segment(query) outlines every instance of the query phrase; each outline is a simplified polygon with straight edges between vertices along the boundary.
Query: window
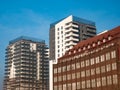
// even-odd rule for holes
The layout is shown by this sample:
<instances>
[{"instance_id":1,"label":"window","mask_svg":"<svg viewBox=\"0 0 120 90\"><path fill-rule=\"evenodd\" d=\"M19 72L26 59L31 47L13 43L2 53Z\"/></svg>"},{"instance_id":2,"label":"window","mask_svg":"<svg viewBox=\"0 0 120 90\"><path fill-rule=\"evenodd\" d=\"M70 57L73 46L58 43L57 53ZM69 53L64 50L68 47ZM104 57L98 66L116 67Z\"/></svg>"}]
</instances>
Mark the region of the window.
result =
<instances>
[{"instance_id":1,"label":"window","mask_svg":"<svg viewBox=\"0 0 120 90\"><path fill-rule=\"evenodd\" d=\"M104 73L105 71L105 66L101 66L101 73Z\"/></svg>"},{"instance_id":2,"label":"window","mask_svg":"<svg viewBox=\"0 0 120 90\"><path fill-rule=\"evenodd\" d=\"M110 52L106 53L106 60L110 60L110 53L108 53Z\"/></svg>"},{"instance_id":3,"label":"window","mask_svg":"<svg viewBox=\"0 0 120 90\"><path fill-rule=\"evenodd\" d=\"M54 77L54 82L57 82L57 77Z\"/></svg>"},{"instance_id":4,"label":"window","mask_svg":"<svg viewBox=\"0 0 120 90\"><path fill-rule=\"evenodd\" d=\"M66 84L63 84L63 86L64 90L68 90L66 88Z\"/></svg>"},{"instance_id":5,"label":"window","mask_svg":"<svg viewBox=\"0 0 120 90\"><path fill-rule=\"evenodd\" d=\"M95 75L95 68L94 68L92 69L91 70L91 75Z\"/></svg>"},{"instance_id":6,"label":"window","mask_svg":"<svg viewBox=\"0 0 120 90\"><path fill-rule=\"evenodd\" d=\"M111 58L116 58L116 51L115 50L111 52Z\"/></svg>"},{"instance_id":7,"label":"window","mask_svg":"<svg viewBox=\"0 0 120 90\"><path fill-rule=\"evenodd\" d=\"M99 57L96 57L96 64L99 63Z\"/></svg>"},{"instance_id":8,"label":"window","mask_svg":"<svg viewBox=\"0 0 120 90\"><path fill-rule=\"evenodd\" d=\"M112 63L112 70L116 70L117 68L117 67L116 63Z\"/></svg>"},{"instance_id":9,"label":"window","mask_svg":"<svg viewBox=\"0 0 120 90\"><path fill-rule=\"evenodd\" d=\"M87 82L87 88L90 88L90 80L87 80L86 84Z\"/></svg>"},{"instance_id":10,"label":"window","mask_svg":"<svg viewBox=\"0 0 120 90\"><path fill-rule=\"evenodd\" d=\"M86 66L89 66L89 60L86 60Z\"/></svg>"},{"instance_id":11,"label":"window","mask_svg":"<svg viewBox=\"0 0 120 90\"><path fill-rule=\"evenodd\" d=\"M55 87L54 85L54 90L58 90L56 85Z\"/></svg>"},{"instance_id":12,"label":"window","mask_svg":"<svg viewBox=\"0 0 120 90\"><path fill-rule=\"evenodd\" d=\"M70 65L67 65L67 71L71 70L70 69Z\"/></svg>"},{"instance_id":13,"label":"window","mask_svg":"<svg viewBox=\"0 0 120 90\"><path fill-rule=\"evenodd\" d=\"M71 88L71 84L69 82L68 86L68 90L73 90Z\"/></svg>"},{"instance_id":14,"label":"window","mask_svg":"<svg viewBox=\"0 0 120 90\"><path fill-rule=\"evenodd\" d=\"M106 77L102 77L102 86L106 86Z\"/></svg>"},{"instance_id":15,"label":"window","mask_svg":"<svg viewBox=\"0 0 120 90\"><path fill-rule=\"evenodd\" d=\"M75 64L72 64L71 69L74 70L75 70Z\"/></svg>"},{"instance_id":16,"label":"window","mask_svg":"<svg viewBox=\"0 0 120 90\"><path fill-rule=\"evenodd\" d=\"M85 64L83 60L81 63L81 68L85 66Z\"/></svg>"},{"instance_id":17,"label":"window","mask_svg":"<svg viewBox=\"0 0 120 90\"><path fill-rule=\"evenodd\" d=\"M62 76L59 76L58 79L58 81L62 81Z\"/></svg>"},{"instance_id":18,"label":"window","mask_svg":"<svg viewBox=\"0 0 120 90\"><path fill-rule=\"evenodd\" d=\"M59 90L62 90L62 85L59 85Z\"/></svg>"},{"instance_id":19,"label":"window","mask_svg":"<svg viewBox=\"0 0 120 90\"><path fill-rule=\"evenodd\" d=\"M117 84L118 82L118 80L117 75L113 75L113 84Z\"/></svg>"},{"instance_id":20,"label":"window","mask_svg":"<svg viewBox=\"0 0 120 90\"><path fill-rule=\"evenodd\" d=\"M72 83L72 90L76 90L76 83Z\"/></svg>"},{"instance_id":21,"label":"window","mask_svg":"<svg viewBox=\"0 0 120 90\"><path fill-rule=\"evenodd\" d=\"M104 55L101 55L100 58L101 58L101 62L103 62L105 59Z\"/></svg>"},{"instance_id":22,"label":"window","mask_svg":"<svg viewBox=\"0 0 120 90\"><path fill-rule=\"evenodd\" d=\"M82 81L82 87L84 90L85 86L85 81Z\"/></svg>"},{"instance_id":23,"label":"window","mask_svg":"<svg viewBox=\"0 0 120 90\"><path fill-rule=\"evenodd\" d=\"M70 80L71 79L71 75L69 73L67 76L67 80Z\"/></svg>"},{"instance_id":24,"label":"window","mask_svg":"<svg viewBox=\"0 0 120 90\"><path fill-rule=\"evenodd\" d=\"M103 39L103 42L106 42L106 39Z\"/></svg>"},{"instance_id":25,"label":"window","mask_svg":"<svg viewBox=\"0 0 120 90\"><path fill-rule=\"evenodd\" d=\"M76 64L76 68L80 68L80 63L78 61Z\"/></svg>"},{"instance_id":26,"label":"window","mask_svg":"<svg viewBox=\"0 0 120 90\"><path fill-rule=\"evenodd\" d=\"M107 65L106 66L106 70L109 71L111 70L111 65L109 64Z\"/></svg>"},{"instance_id":27,"label":"window","mask_svg":"<svg viewBox=\"0 0 120 90\"><path fill-rule=\"evenodd\" d=\"M97 78L97 87L100 87L101 86L101 82L100 78Z\"/></svg>"},{"instance_id":28,"label":"window","mask_svg":"<svg viewBox=\"0 0 120 90\"><path fill-rule=\"evenodd\" d=\"M85 77L85 71L81 71L81 77Z\"/></svg>"},{"instance_id":29,"label":"window","mask_svg":"<svg viewBox=\"0 0 120 90\"><path fill-rule=\"evenodd\" d=\"M110 85L112 84L112 81L111 76L107 76L107 84Z\"/></svg>"},{"instance_id":30,"label":"window","mask_svg":"<svg viewBox=\"0 0 120 90\"><path fill-rule=\"evenodd\" d=\"M77 89L75 90L79 89L78 90L80 89L80 82L77 82Z\"/></svg>"},{"instance_id":31,"label":"window","mask_svg":"<svg viewBox=\"0 0 120 90\"><path fill-rule=\"evenodd\" d=\"M96 70L96 74L100 74L100 67L97 67Z\"/></svg>"},{"instance_id":32,"label":"window","mask_svg":"<svg viewBox=\"0 0 120 90\"><path fill-rule=\"evenodd\" d=\"M72 79L75 79L75 73L72 73Z\"/></svg>"},{"instance_id":33,"label":"window","mask_svg":"<svg viewBox=\"0 0 120 90\"><path fill-rule=\"evenodd\" d=\"M63 81L67 80L66 79L66 75L63 75Z\"/></svg>"},{"instance_id":34,"label":"window","mask_svg":"<svg viewBox=\"0 0 120 90\"><path fill-rule=\"evenodd\" d=\"M86 70L86 76L90 76L90 70Z\"/></svg>"},{"instance_id":35,"label":"window","mask_svg":"<svg viewBox=\"0 0 120 90\"><path fill-rule=\"evenodd\" d=\"M58 68L58 73L61 73L61 67Z\"/></svg>"},{"instance_id":36,"label":"window","mask_svg":"<svg viewBox=\"0 0 120 90\"><path fill-rule=\"evenodd\" d=\"M95 79L90 80L92 81L92 86L93 88L97 86L96 85Z\"/></svg>"},{"instance_id":37,"label":"window","mask_svg":"<svg viewBox=\"0 0 120 90\"><path fill-rule=\"evenodd\" d=\"M80 72L77 72L77 78L80 78Z\"/></svg>"},{"instance_id":38,"label":"window","mask_svg":"<svg viewBox=\"0 0 120 90\"><path fill-rule=\"evenodd\" d=\"M66 66L61 67L63 68L62 71L65 72L66 70Z\"/></svg>"},{"instance_id":39,"label":"window","mask_svg":"<svg viewBox=\"0 0 120 90\"><path fill-rule=\"evenodd\" d=\"M94 63L94 58L91 58L91 65L95 64Z\"/></svg>"},{"instance_id":40,"label":"window","mask_svg":"<svg viewBox=\"0 0 120 90\"><path fill-rule=\"evenodd\" d=\"M54 69L54 74L57 73L57 68Z\"/></svg>"}]
</instances>

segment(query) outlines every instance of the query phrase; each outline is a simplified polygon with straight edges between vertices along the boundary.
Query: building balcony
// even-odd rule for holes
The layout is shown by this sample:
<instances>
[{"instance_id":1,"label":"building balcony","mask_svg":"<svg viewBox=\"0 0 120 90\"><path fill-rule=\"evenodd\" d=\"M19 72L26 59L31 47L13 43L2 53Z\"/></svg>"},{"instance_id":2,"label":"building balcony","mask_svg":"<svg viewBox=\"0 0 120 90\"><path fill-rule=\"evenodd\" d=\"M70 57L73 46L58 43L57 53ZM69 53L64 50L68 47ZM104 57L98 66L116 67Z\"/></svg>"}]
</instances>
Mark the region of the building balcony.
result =
<instances>
[{"instance_id":1,"label":"building balcony","mask_svg":"<svg viewBox=\"0 0 120 90\"><path fill-rule=\"evenodd\" d=\"M65 26L66 29L71 27L75 27L78 28L78 25L71 23Z\"/></svg>"},{"instance_id":2,"label":"building balcony","mask_svg":"<svg viewBox=\"0 0 120 90\"><path fill-rule=\"evenodd\" d=\"M66 39L65 42L74 41L79 41L79 39L78 38L70 37Z\"/></svg>"},{"instance_id":3,"label":"building balcony","mask_svg":"<svg viewBox=\"0 0 120 90\"><path fill-rule=\"evenodd\" d=\"M77 32L78 34L79 30L72 28L69 29L65 30L65 33L73 32Z\"/></svg>"},{"instance_id":4,"label":"building balcony","mask_svg":"<svg viewBox=\"0 0 120 90\"><path fill-rule=\"evenodd\" d=\"M75 43L71 41L72 42L66 43L65 47L69 46L73 46L77 44Z\"/></svg>"},{"instance_id":5,"label":"building balcony","mask_svg":"<svg viewBox=\"0 0 120 90\"><path fill-rule=\"evenodd\" d=\"M72 32L71 32L67 34L66 35L65 37L67 38L72 36L79 37L79 34L76 34Z\"/></svg>"}]
</instances>

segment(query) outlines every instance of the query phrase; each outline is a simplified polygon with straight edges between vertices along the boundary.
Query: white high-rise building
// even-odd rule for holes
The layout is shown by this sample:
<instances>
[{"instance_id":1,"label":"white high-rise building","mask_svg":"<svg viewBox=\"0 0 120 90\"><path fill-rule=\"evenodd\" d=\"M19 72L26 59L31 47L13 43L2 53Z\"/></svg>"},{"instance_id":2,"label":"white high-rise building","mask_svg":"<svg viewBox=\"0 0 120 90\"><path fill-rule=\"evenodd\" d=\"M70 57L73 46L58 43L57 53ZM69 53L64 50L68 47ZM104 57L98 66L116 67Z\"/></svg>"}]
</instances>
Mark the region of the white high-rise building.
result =
<instances>
[{"instance_id":1,"label":"white high-rise building","mask_svg":"<svg viewBox=\"0 0 120 90\"><path fill-rule=\"evenodd\" d=\"M65 54L65 52L72 48L75 44L76 45L79 41L84 40L88 38L92 37L96 35L96 27L94 22L80 18L70 15L69 17L68 15L68 17L54 23L50 25L50 59L55 60L56 60L56 63L58 58Z\"/></svg>"},{"instance_id":2,"label":"white high-rise building","mask_svg":"<svg viewBox=\"0 0 120 90\"><path fill-rule=\"evenodd\" d=\"M50 71L50 86L54 86L52 85L53 79L52 80L53 76L52 73L53 69L52 71L53 65L51 64L55 64L57 63L57 59L64 55L66 51L68 51L70 49L79 42L83 40L87 40L85 39L92 37L96 35L96 29L95 22L94 22L87 20L74 16L71 15L67 17L56 22L51 24L50 27L49 40L50 38L49 42L50 41L49 43L50 47L50 63L49 67ZM53 87L50 87L50 90L53 90Z\"/></svg>"}]
</instances>

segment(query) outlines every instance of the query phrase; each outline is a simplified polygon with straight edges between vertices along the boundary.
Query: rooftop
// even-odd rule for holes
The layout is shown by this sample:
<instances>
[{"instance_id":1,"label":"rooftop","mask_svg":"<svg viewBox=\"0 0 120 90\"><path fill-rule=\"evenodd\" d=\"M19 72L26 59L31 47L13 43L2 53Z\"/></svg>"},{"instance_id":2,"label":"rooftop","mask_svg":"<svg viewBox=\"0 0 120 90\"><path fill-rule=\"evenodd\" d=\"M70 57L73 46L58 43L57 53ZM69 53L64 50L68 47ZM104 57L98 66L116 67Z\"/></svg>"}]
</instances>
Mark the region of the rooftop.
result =
<instances>
[{"instance_id":1,"label":"rooftop","mask_svg":"<svg viewBox=\"0 0 120 90\"><path fill-rule=\"evenodd\" d=\"M22 40L26 40L30 41L35 42L45 43L45 40L41 40L36 38L24 36L21 36L15 39L10 41L9 44L12 44L18 41Z\"/></svg>"},{"instance_id":2,"label":"rooftop","mask_svg":"<svg viewBox=\"0 0 120 90\"><path fill-rule=\"evenodd\" d=\"M78 22L83 24L87 24L90 25L95 26L95 22L81 18L71 15L73 20L73 21ZM60 22L66 18L68 18L70 16L66 17L51 24L50 23L50 27L56 26L54 25Z\"/></svg>"}]
</instances>

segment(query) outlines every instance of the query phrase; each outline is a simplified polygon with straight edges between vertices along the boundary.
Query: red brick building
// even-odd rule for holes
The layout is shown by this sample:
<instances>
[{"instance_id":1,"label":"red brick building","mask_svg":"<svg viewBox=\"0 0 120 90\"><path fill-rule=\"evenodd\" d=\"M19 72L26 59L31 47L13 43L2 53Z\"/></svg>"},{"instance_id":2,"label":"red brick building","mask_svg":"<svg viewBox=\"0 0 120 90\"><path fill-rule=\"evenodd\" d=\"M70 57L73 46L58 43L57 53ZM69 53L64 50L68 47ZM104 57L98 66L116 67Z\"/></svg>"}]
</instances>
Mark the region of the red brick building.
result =
<instances>
[{"instance_id":1,"label":"red brick building","mask_svg":"<svg viewBox=\"0 0 120 90\"><path fill-rule=\"evenodd\" d=\"M54 90L120 90L120 26L118 27L113 29L106 32L107 33L100 34L94 37L83 41L77 44L74 48L70 50L62 57L58 59L58 63L56 64L54 64L53 69L54 70L53 74L54 80L53 84Z\"/></svg>"}]
</instances>

